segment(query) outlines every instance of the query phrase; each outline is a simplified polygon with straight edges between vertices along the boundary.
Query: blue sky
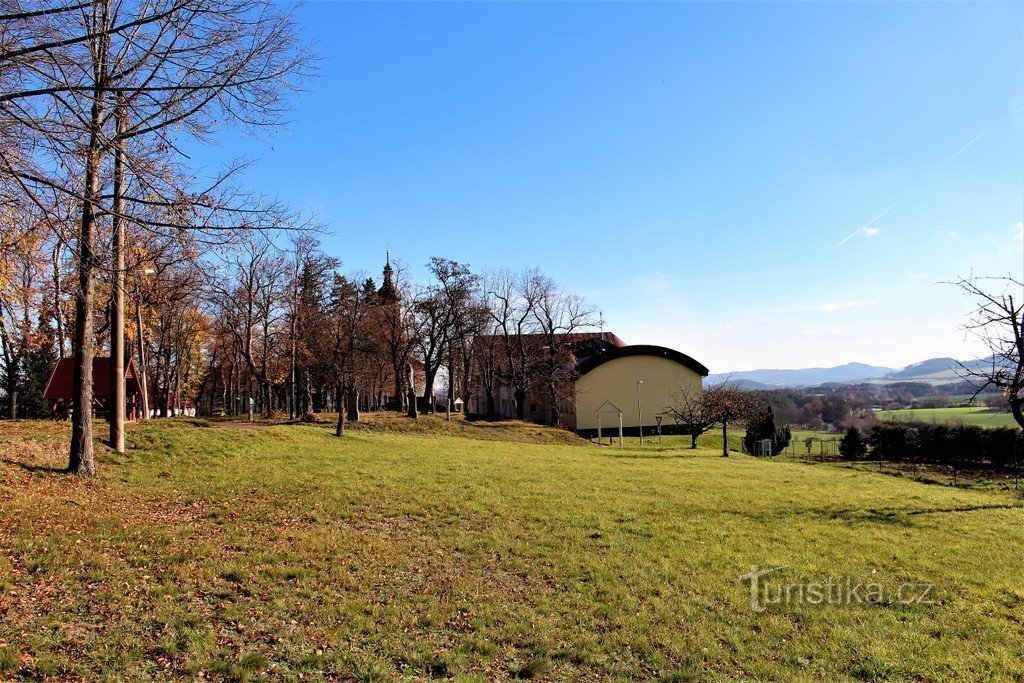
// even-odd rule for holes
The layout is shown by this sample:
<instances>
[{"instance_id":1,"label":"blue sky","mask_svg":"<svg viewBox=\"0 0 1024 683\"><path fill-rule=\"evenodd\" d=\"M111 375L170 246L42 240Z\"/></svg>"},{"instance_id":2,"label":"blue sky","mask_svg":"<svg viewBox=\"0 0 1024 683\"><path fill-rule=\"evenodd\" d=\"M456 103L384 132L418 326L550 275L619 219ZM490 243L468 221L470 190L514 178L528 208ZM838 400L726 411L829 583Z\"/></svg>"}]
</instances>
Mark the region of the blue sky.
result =
<instances>
[{"instance_id":1,"label":"blue sky","mask_svg":"<svg viewBox=\"0 0 1024 683\"><path fill-rule=\"evenodd\" d=\"M260 160L247 179L255 188L317 213L333 232L324 245L350 268L378 272L387 248L417 274L433 254L464 261L478 269L535 265L603 309L607 327L632 343L655 343L679 348L717 371L864 362L898 366L940 354L967 358L975 352L959 327L970 303L943 282L962 274L1022 274L1024 259L1024 3L996 3L383 3L309 2L297 12L303 31L320 45L321 73L296 100L291 125L264 140L250 140L230 132L201 161L240 155ZM889 208L863 231L836 245Z\"/></svg>"}]
</instances>

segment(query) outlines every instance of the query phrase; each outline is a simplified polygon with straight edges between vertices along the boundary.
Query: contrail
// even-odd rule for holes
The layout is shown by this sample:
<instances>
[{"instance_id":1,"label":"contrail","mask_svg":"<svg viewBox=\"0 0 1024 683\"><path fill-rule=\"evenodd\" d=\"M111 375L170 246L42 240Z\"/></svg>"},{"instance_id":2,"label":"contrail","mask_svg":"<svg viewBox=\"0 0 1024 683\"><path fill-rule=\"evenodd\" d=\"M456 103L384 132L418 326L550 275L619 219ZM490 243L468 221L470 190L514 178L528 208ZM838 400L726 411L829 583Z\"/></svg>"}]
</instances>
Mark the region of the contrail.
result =
<instances>
[{"instance_id":1,"label":"contrail","mask_svg":"<svg viewBox=\"0 0 1024 683\"><path fill-rule=\"evenodd\" d=\"M959 149L944 162L939 167L943 166L954 160L962 153L1000 124L1007 119L1004 119L988 128L973 138Z\"/></svg>"},{"instance_id":2,"label":"contrail","mask_svg":"<svg viewBox=\"0 0 1024 683\"><path fill-rule=\"evenodd\" d=\"M1024 107L1021 107L1007 115L978 134L971 139L954 152L950 157L936 166L931 170L937 170L947 165L955 159L994 129L998 127L1014 116L1024 111ZM854 237L860 234L870 227L873 223L881 218L898 205L909 192L904 192L900 199L899 199L886 209L866 223L857 230L836 244L835 248L840 247Z\"/></svg>"},{"instance_id":3,"label":"contrail","mask_svg":"<svg viewBox=\"0 0 1024 683\"><path fill-rule=\"evenodd\" d=\"M851 239L869 228L873 223L881 218L888 213L899 204L901 203L902 199L895 202L879 214L866 223L857 230L836 244L836 248L841 246Z\"/></svg>"},{"instance_id":4,"label":"contrail","mask_svg":"<svg viewBox=\"0 0 1024 683\"><path fill-rule=\"evenodd\" d=\"M938 167L944 166L955 159L979 140L993 130L1014 116L1024 111L1024 106L1014 111L1013 111L986 129L966 143L944 162Z\"/></svg>"}]
</instances>

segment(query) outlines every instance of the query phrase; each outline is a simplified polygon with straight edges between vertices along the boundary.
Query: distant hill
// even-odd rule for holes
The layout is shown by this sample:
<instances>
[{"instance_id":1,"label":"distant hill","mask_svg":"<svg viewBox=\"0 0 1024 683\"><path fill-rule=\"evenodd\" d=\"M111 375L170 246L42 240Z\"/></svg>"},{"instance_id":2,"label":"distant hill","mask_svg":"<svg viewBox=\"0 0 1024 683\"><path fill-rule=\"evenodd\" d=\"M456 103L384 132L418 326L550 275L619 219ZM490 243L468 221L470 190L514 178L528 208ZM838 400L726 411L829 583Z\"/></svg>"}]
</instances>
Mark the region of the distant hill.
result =
<instances>
[{"instance_id":1,"label":"distant hill","mask_svg":"<svg viewBox=\"0 0 1024 683\"><path fill-rule=\"evenodd\" d=\"M830 386L860 383L924 382L936 385L960 381L960 366L955 358L944 357L929 359L909 365L901 369L869 365L855 362L827 368L777 369L763 369L708 375L706 385L713 385L728 380L745 390L753 390L778 388L813 387L824 385ZM991 362L985 358L963 362L968 369L982 368Z\"/></svg>"},{"instance_id":2,"label":"distant hill","mask_svg":"<svg viewBox=\"0 0 1024 683\"><path fill-rule=\"evenodd\" d=\"M731 385L743 391L758 391L769 390L777 387L764 383L746 379L732 379ZM712 380L711 384L719 382ZM711 379L712 375L708 377Z\"/></svg>"},{"instance_id":3,"label":"distant hill","mask_svg":"<svg viewBox=\"0 0 1024 683\"><path fill-rule=\"evenodd\" d=\"M898 370L890 367L874 366L861 363L848 363L843 365L827 368L777 369L766 369L709 375L707 384L716 384L729 379L734 383L741 381L759 383L768 386L759 388L815 386L825 383L853 383L883 376Z\"/></svg>"},{"instance_id":4,"label":"distant hill","mask_svg":"<svg viewBox=\"0 0 1024 683\"><path fill-rule=\"evenodd\" d=\"M956 359L946 357L941 358L934 358L912 364L901 370L888 373L884 376L888 379L898 379L902 380L936 374L949 372L958 367Z\"/></svg>"}]
</instances>

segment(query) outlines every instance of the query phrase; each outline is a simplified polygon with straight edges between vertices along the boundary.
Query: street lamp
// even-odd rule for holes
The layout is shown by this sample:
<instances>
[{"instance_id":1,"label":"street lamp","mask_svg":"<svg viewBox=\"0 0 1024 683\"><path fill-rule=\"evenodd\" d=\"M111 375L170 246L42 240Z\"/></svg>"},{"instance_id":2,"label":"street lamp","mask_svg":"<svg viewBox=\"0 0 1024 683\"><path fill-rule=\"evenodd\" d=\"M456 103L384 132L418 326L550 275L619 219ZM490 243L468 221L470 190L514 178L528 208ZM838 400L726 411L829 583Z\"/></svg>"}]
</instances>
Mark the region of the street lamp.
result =
<instances>
[{"instance_id":1,"label":"street lamp","mask_svg":"<svg viewBox=\"0 0 1024 683\"><path fill-rule=\"evenodd\" d=\"M636 384L638 420L640 439L640 446L643 447L643 428L642 421L641 398L641 385L643 384L643 380L637 380Z\"/></svg>"}]
</instances>

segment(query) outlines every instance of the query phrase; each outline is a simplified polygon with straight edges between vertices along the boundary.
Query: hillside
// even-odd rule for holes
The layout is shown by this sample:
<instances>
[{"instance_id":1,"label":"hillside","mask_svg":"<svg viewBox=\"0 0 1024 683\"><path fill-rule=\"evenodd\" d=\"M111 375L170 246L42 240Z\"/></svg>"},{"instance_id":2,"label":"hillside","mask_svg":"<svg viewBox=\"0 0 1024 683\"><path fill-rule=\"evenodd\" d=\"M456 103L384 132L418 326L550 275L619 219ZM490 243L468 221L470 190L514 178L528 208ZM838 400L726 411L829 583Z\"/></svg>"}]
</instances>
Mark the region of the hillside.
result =
<instances>
[{"instance_id":1,"label":"hillside","mask_svg":"<svg viewBox=\"0 0 1024 683\"><path fill-rule=\"evenodd\" d=\"M643 450L493 441L362 428L339 440L318 425L245 426L163 421L129 429L130 454L119 457L100 447L98 479L84 482L48 469L61 465L68 425L0 422L0 678L44 680L506 680L671 681L696 680L989 680L1024 677L1018 549L1024 544L1024 509L1013 495L923 484L867 471L650 446ZM764 613L752 608L750 586L740 578L754 567L781 567L770 583L850 581L884 587L886 597L870 604L768 605ZM929 603L899 603L896 588L907 584L935 586Z\"/></svg>"},{"instance_id":2,"label":"hillside","mask_svg":"<svg viewBox=\"0 0 1024 683\"><path fill-rule=\"evenodd\" d=\"M957 367L957 359L946 357L934 358L909 365L901 370L887 373L884 378L891 379L907 380L940 374L948 373L952 375L953 369Z\"/></svg>"}]
</instances>

